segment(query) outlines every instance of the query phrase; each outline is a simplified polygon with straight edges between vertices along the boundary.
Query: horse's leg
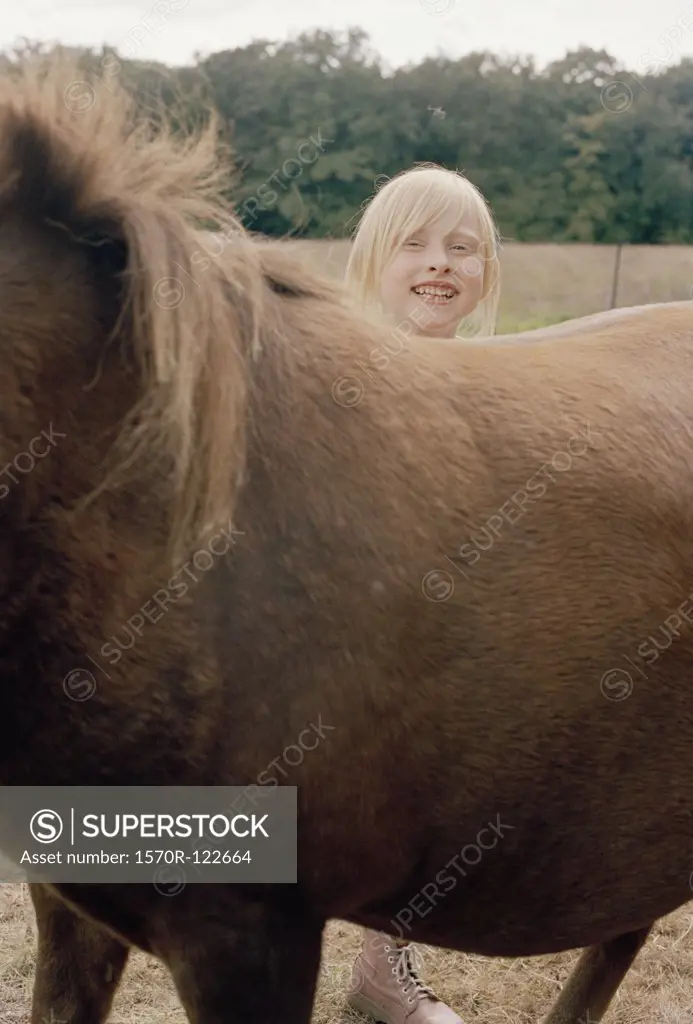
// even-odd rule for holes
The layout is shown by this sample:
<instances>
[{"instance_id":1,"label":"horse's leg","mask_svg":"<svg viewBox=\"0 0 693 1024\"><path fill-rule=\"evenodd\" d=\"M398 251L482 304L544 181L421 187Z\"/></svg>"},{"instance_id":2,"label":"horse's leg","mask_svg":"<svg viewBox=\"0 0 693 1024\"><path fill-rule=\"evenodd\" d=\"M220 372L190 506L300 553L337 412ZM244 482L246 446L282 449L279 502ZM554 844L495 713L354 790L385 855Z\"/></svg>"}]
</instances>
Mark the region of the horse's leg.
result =
<instances>
[{"instance_id":1,"label":"horse's leg","mask_svg":"<svg viewBox=\"0 0 693 1024\"><path fill-rule=\"evenodd\" d=\"M644 943L651 929L651 925L645 928L622 935L610 941L593 946L583 952L561 993L543 1024L598 1024L627 972Z\"/></svg>"},{"instance_id":2,"label":"horse's leg","mask_svg":"<svg viewBox=\"0 0 693 1024\"><path fill-rule=\"evenodd\" d=\"M193 919L185 925L180 922L173 933L167 929L166 949L161 949L161 956L171 972L179 996L191 1024L310 1024L320 963L322 923L257 905L241 906L233 909L225 921L205 922L203 927Z\"/></svg>"},{"instance_id":3,"label":"horse's leg","mask_svg":"<svg viewBox=\"0 0 693 1024\"><path fill-rule=\"evenodd\" d=\"M32 1003L32 1024L49 1024L53 1021L64 1021L70 1024L101 1024L107 1016L128 956L128 948L90 922L78 916L47 888L39 884L30 884L29 888L36 916L38 931L38 949Z\"/></svg>"}]
</instances>

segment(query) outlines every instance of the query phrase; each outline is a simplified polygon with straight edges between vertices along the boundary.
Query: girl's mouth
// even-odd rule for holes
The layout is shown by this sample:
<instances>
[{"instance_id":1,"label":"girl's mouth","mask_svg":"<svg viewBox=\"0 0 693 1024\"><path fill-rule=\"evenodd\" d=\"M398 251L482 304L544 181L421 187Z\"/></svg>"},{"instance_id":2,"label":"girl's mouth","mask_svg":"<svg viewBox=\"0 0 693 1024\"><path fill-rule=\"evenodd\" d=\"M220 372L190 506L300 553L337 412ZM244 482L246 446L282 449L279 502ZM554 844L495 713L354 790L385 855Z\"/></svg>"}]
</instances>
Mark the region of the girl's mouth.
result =
<instances>
[{"instance_id":1,"label":"girl's mouth","mask_svg":"<svg viewBox=\"0 0 693 1024\"><path fill-rule=\"evenodd\" d=\"M457 291L452 286L446 285L421 285L412 287L411 291L420 298L429 304L440 305L447 304L455 298Z\"/></svg>"}]
</instances>

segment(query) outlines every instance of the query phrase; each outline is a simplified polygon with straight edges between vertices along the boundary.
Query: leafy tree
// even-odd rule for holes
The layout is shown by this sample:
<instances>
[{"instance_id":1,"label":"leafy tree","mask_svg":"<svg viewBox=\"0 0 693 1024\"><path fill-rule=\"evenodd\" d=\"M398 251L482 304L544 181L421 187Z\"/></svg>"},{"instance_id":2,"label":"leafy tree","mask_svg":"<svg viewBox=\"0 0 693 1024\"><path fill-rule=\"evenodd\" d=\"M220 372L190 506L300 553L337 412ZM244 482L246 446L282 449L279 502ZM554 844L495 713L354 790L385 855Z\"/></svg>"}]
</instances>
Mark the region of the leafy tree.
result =
<instances>
[{"instance_id":1,"label":"leafy tree","mask_svg":"<svg viewBox=\"0 0 693 1024\"><path fill-rule=\"evenodd\" d=\"M134 90L140 111L157 120L165 111L177 130L186 130L203 120L211 105L221 114L222 140L232 146L228 196L248 229L278 236L345 237L353 230L360 209L382 179L424 160L461 170L485 193L505 238L529 241L688 243L693 240L693 59L662 70L653 58L646 72L631 73L605 51L581 46L539 72L532 59L504 58L483 50L455 59L436 57L393 71L387 68L360 27L340 33L316 29L282 42L258 38L249 45L196 58L193 67L172 67L140 60L127 60L112 49L76 51L84 68L94 70L105 83L116 74ZM26 40L0 57L6 74L26 52L47 52L46 44Z\"/></svg>"}]
</instances>

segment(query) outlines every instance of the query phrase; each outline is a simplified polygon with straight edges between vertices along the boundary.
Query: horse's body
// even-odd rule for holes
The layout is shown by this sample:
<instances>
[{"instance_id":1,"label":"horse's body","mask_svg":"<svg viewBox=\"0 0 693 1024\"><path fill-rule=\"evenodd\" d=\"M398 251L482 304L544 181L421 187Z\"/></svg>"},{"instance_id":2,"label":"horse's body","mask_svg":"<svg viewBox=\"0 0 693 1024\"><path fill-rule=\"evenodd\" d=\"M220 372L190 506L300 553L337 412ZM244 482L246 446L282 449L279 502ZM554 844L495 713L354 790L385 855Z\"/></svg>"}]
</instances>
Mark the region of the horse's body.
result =
<instances>
[{"instance_id":1,"label":"horse's body","mask_svg":"<svg viewBox=\"0 0 693 1024\"><path fill-rule=\"evenodd\" d=\"M171 899L146 886L32 886L41 937L33 1015L97 1024L105 1017L131 943L160 957L170 968L190 1020L199 1024L308 1024L324 923L330 916L464 951L515 957L592 945L549 1019L555 1024L598 1021L653 922L689 899L693 855L693 704L691 700L693 553L693 309L688 302L614 314L515 338L527 344L453 344L417 338L371 373L392 341L384 327L348 311L338 290L289 263L280 248L230 234L226 253L202 265L200 241L185 216L210 217L214 209L194 188L205 147L175 157L169 144L126 141L119 94L100 89L91 111L72 114L61 102L67 79L57 72L42 84L14 80L0 101L0 450L4 465L49 423L65 436L4 497L0 590L0 783L250 785L309 727L321 740L282 781L299 787L299 878L297 886L190 885ZM236 529L233 549L124 651L123 626L170 580L211 529ZM62 680L88 656L101 658L110 675L87 702L69 701ZM181 302L170 303L171 277L186 285ZM140 401L133 434L125 418ZM366 389L354 406L353 377Z\"/></svg>"}]
</instances>

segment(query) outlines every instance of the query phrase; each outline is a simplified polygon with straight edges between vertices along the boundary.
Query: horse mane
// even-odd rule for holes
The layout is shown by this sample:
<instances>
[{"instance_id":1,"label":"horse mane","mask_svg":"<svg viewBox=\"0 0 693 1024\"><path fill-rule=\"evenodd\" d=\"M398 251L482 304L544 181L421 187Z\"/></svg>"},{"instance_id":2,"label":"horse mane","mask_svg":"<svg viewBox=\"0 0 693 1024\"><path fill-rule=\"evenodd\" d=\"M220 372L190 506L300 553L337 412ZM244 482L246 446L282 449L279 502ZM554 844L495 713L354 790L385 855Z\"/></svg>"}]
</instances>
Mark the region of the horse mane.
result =
<instances>
[{"instance_id":1,"label":"horse mane","mask_svg":"<svg viewBox=\"0 0 693 1024\"><path fill-rule=\"evenodd\" d=\"M93 246L88 258L98 264L105 247L113 261L107 281L119 297L111 338L119 338L132 353L141 376L139 399L124 423L98 493L120 481L143 459L165 468L172 487L170 549L178 557L218 523L227 523L244 470L249 365L260 349L262 309L270 290L258 249L229 208L222 192L228 187L230 161L223 160L216 113L210 110L207 124L188 138L175 134L165 115L159 123L136 115L135 101L114 74L99 80L59 50L48 57L29 58L5 70L0 80L0 213L17 216L48 231L66 231L75 244ZM201 229L211 227L225 238L225 258L199 262Z\"/></svg>"}]
</instances>

